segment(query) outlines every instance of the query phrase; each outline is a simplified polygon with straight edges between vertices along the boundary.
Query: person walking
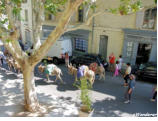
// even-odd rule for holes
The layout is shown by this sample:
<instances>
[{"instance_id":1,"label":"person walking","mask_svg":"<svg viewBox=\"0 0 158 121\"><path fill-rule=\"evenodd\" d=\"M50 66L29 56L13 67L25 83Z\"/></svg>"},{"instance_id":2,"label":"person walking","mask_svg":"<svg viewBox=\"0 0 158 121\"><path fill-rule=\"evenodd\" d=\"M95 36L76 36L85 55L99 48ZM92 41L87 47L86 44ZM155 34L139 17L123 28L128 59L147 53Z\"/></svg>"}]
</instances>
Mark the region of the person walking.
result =
<instances>
[{"instance_id":1,"label":"person walking","mask_svg":"<svg viewBox=\"0 0 158 121\"><path fill-rule=\"evenodd\" d=\"M116 61L115 68L114 76L118 76L119 74L119 61Z\"/></svg>"},{"instance_id":2,"label":"person walking","mask_svg":"<svg viewBox=\"0 0 158 121\"><path fill-rule=\"evenodd\" d=\"M126 71L125 72L124 77L125 83L124 81L124 86L128 86L128 82L129 76L131 73L131 67L130 63L125 64L127 65Z\"/></svg>"},{"instance_id":3,"label":"person walking","mask_svg":"<svg viewBox=\"0 0 158 121\"><path fill-rule=\"evenodd\" d=\"M115 57L113 51L109 57L109 65L110 63L109 68L112 73L113 72L115 68Z\"/></svg>"},{"instance_id":4,"label":"person walking","mask_svg":"<svg viewBox=\"0 0 158 121\"><path fill-rule=\"evenodd\" d=\"M157 95L157 86L155 86L153 90L153 95L151 100L153 103L156 99Z\"/></svg>"},{"instance_id":5,"label":"person walking","mask_svg":"<svg viewBox=\"0 0 158 121\"><path fill-rule=\"evenodd\" d=\"M67 51L65 54L65 62L66 68L69 64L69 55Z\"/></svg>"},{"instance_id":6,"label":"person walking","mask_svg":"<svg viewBox=\"0 0 158 121\"><path fill-rule=\"evenodd\" d=\"M126 101L123 103L130 103L131 101L131 96L133 91L135 87L135 76L133 74L129 75L129 77L130 79L127 91L125 93L125 97Z\"/></svg>"},{"instance_id":7,"label":"person walking","mask_svg":"<svg viewBox=\"0 0 158 121\"><path fill-rule=\"evenodd\" d=\"M4 55L2 51L0 51L0 66L4 65L3 64L3 59Z\"/></svg>"}]
</instances>

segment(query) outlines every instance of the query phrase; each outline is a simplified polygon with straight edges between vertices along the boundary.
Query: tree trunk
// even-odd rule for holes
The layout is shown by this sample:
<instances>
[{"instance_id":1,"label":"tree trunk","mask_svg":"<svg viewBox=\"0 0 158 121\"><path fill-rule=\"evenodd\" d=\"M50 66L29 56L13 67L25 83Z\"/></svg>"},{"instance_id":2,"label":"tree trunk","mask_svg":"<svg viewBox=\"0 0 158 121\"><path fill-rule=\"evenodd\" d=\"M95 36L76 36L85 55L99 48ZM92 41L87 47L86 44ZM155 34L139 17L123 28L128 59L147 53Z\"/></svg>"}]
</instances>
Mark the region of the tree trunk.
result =
<instances>
[{"instance_id":1,"label":"tree trunk","mask_svg":"<svg viewBox=\"0 0 158 121\"><path fill-rule=\"evenodd\" d=\"M35 87L34 72L34 66L32 66L29 64L24 64L23 67L23 71L24 87L24 101L26 110L31 111L29 112L34 112L38 111L40 106L39 107L39 103L38 101L36 92Z\"/></svg>"}]
</instances>

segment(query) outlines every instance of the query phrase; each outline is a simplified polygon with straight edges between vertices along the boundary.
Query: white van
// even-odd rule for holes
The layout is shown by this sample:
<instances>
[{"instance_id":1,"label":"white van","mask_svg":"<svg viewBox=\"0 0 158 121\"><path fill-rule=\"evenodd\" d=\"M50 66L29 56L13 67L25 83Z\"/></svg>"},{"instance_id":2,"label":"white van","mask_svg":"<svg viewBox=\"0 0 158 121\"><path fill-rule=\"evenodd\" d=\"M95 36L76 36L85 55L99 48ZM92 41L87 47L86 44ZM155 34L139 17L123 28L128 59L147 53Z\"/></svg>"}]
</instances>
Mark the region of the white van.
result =
<instances>
[{"instance_id":1,"label":"white van","mask_svg":"<svg viewBox=\"0 0 158 121\"><path fill-rule=\"evenodd\" d=\"M55 42L52 46L48 52L46 56L49 57L51 57L53 60L52 59L53 63L58 64L60 62L64 62L65 60L65 55L66 51L69 55L70 56L72 56L72 42L70 37L68 36L63 36ZM40 40L43 42L44 40L45 39Z\"/></svg>"}]
</instances>

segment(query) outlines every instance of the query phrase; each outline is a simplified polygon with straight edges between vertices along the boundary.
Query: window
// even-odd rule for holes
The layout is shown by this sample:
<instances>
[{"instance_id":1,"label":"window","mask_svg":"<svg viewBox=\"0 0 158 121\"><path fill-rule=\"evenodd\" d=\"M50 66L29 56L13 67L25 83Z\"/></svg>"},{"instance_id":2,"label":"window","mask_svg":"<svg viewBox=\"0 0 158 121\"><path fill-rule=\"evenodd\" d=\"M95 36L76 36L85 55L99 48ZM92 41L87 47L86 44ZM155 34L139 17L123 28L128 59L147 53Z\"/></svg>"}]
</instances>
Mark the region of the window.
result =
<instances>
[{"instance_id":1,"label":"window","mask_svg":"<svg viewBox=\"0 0 158 121\"><path fill-rule=\"evenodd\" d=\"M131 57L132 54L133 42L128 42L127 45L127 54L126 52L127 57Z\"/></svg>"},{"instance_id":2,"label":"window","mask_svg":"<svg viewBox=\"0 0 158 121\"><path fill-rule=\"evenodd\" d=\"M79 6L78 13L78 22L83 22L84 9L80 7Z\"/></svg>"},{"instance_id":3,"label":"window","mask_svg":"<svg viewBox=\"0 0 158 121\"><path fill-rule=\"evenodd\" d=\"M28 19L28 10L25 10L25 20L27 23Z\"/></svg>"},{"instance_id":4,"label":"window","mask_svg":"<svg viewBox=\"0 0 158 121\"><path fill-rule=\"evenodd\" d=\"M86 40L79 38L75 38L75 50L81 51L82 52L86 52L87 50L87 44L88 44L87 40Z\"/></svg>"},{"instance_id":5,"label":"window","mask_svg":"<svg viewBox=\"0 0 158 121\"><path fill-rule=\"evenodd\" d=\"M145 29L154 29L154 27L156 23L156 22L157 8L151 8L153 9L149 9L145 11L144 19L143 24L143 26L141 26Z\"/></svg>"},{"instance_id":6,"label":"window","mask_svg":"<svg viewBox=\"0 0 158 121\"><path fill-rule=\"evenodd\" d=\"M54 18L55 17L51 14L45 13L45 20L53 20Z\"/></svg>"}]
</instances>

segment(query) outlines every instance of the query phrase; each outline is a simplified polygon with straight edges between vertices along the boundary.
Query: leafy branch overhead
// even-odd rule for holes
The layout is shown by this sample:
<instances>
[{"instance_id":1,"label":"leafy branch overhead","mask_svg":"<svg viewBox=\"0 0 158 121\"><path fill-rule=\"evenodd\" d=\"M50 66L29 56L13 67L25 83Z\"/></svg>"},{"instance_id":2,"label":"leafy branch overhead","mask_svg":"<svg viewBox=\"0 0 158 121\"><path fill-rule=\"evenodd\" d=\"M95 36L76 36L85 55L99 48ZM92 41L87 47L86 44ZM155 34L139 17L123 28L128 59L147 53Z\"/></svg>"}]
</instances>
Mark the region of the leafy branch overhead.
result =
<instances>
[{"instance_id":1,"label":"leafy branch overhead","mask_svg":"<svg viewBox=\"0 0 158 121\"><path fill-rule=\"evenodd\" d=\"M122 15L126 15L130 13L138 11L142 6L141 1L142 0L138 0L134 2L132 1L134 0L120 0L120 6L117 8L109 8L108 11L114 14L119 13ZM57 15L58 12L63 12L65 8L65 4L69 1L67 0L38 0L38 3L39 1L41 5L44 5L45 13L49 13L55 15ZM6 15L6 5L9 4L10 4L12 8L12 12L14 17L18 18L19 21L23 20L20 16L20 12L22 8L21 9L21 5L24 0L1 0L0 3L0 18L2 18L2 14ZM95 3L97 1L95 0L84 0L80 6L80 9L87 6L93 10L97 7ZM0 26L2 26L2 24L6 23L8 19L0 19ZM157 2L156 0L154 1Z\"/></svg>"},{"instance_id":2,"label":"leafy branch overhead","mask_svg":"<svg viewBox=\"0 0 158 121\"><path fill-rule=\"evenodd\" d=\"M64 5L66 4L67 0L45 0L44 3L44 5L46 12L51 13L54 15L56 15L57 12L59 12L63 11Z\"/></svg>"},{"instance_id":3,"label":"leafy branch overhead","mask_svg":"<svg viewBox=\"0 0 158 121\"><path fill-rule=\"evenodd\" d=\"M120 6L117 8L110 8L108 11L114 14L116 14L120 13L121 15L125 15L136 12L137 11L141 9L142 8L142 4L141 0L134 1L132 0L120 0Z\"/></svg>"}]
</instances>

